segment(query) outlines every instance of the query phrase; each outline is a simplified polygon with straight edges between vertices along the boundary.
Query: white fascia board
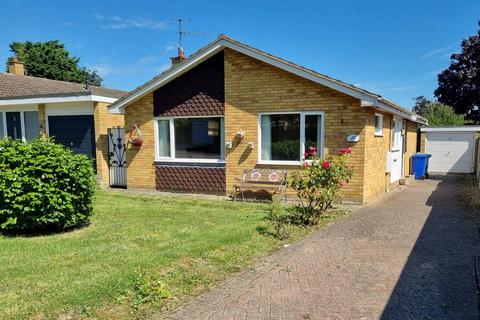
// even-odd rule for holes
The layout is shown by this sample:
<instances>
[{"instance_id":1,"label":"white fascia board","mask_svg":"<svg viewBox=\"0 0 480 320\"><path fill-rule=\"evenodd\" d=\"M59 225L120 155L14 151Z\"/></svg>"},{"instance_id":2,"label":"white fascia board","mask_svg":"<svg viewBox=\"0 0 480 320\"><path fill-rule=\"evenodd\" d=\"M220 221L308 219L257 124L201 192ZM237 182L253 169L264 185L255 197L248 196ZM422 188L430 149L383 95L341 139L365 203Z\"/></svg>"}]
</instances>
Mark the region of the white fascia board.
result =
<instances>
[{"instance_id":1,"label":"white fascia board","mask_svg":"<svg viewBox=\"0 0 480 320\"><path fill-rule=\"evenodd\" d=\"M155 90L160 87L179 76L185 73L193 68L205 60L222 50L224 47L217 43L217 44L209 48L194 59L188 60L181 65L169 72L155 81L146 86L131 96L122 101L114 107L108 109L112 113L117 113L124 114L126 106L132 103L140 98L144 95L150 92Z\"/></svg>"},{"instance_id":2,"label":"white fascia board","mask_svg":"<svg viewBox=\"0 0 480 320\"><path fill-rule=\"evenodd\" d=\"M420 128L421 133L422 132L480 132L480 126L464 126L460 127L440 127L436 128L432 127L424 127Z\"/></svg>"},{"instance_id":3,"label":"white fascia board","mask_svg":"<svg viewBox=\"0 0 480 320\"><path fill-rule=\"evenodd\" d=\"M22 99L14 99L0 100L0 106L20 105L31 104L47 104L54 103L77 102L94 101L112 103L119 99L107 97L92 95L83 95L81 96L55 97L26 98Z\"/></svg>"},{"instance_id":4,"label":"white fascia board","mask_svg":"<svg viewBox=\"0 0 480 320\"><path fill-rule=\"evenodd\" d=\"M369 99L370 100L362 100L361 102L361 106L364 107L372 107L382 111L386 111L387 112L408 120L418 123L422 124L426 124L426 122L412 114L405 112L403 112L397 109L392 107L387 104L382 102L377 99L373 100L373 101Z\"/></svg>"}]
</instances>

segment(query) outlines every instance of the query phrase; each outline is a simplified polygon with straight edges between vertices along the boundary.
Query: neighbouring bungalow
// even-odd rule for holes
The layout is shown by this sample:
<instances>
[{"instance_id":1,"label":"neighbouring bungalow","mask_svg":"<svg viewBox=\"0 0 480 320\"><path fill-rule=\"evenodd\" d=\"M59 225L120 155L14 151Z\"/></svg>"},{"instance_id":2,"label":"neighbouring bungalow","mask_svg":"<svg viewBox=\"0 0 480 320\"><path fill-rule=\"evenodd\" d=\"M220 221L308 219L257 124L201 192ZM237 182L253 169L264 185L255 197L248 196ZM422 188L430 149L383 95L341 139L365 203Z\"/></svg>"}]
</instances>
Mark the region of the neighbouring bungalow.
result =
<instances>
[{"instance_id":1,"label":"neighbouring bungalow","mask_svg":"<svg viewBox=\"0 0 480 320\"><path fill-rule=\"evenodd\" d=\"M417 126L427 123L425 119L378 95L308 69L221 35L214 41L186 59L181 55L172 59L174 65L168 70L132 91L109 106L111 112L125 115L126 131L138 126L143 145L129 144L127 148L128 188L133 188L204 193L230 194L236 178L240 177L244 169L263 168L278 168L292 170L300 168L306 146L316 146L321 155L336 153L342 148L350 147L352 152L348 162L354 171L353 179L343 190L344 200L365 204L398 183L410 170L410 156L416 152Z\"/></svg>"},{"instance_id":2,"label":"neighbouring bungalow","mask_svg":"<svg viewBox=\"0 0 480 320\"><path fill-rule=\"evenodd\" d=\"M9 73L0 73L0 137L10 137L27 141L42 135L54 136L56 141L70 148L75 152L84 154L96 160L96 170L101 184L108 185L109 181L107 128L124 126L124 116L109 113L106 107L128 92L76 83L34 77L25 75L24 64L15 59L9 64Z\"/></svg>"}]
</instances>

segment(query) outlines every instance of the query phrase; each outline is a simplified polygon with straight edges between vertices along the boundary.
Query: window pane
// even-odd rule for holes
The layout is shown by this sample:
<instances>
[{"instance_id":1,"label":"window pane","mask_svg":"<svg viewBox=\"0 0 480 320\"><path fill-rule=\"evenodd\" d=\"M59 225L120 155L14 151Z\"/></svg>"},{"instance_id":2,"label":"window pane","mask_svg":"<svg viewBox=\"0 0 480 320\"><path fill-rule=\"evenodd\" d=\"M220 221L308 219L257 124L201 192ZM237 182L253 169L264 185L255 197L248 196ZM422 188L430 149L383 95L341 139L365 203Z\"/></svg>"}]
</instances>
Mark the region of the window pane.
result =
<instances>
[{"instance_id":1,"label":"window pane","mask_svg":"<svg viewBox=\"0 0 480 320\"><path fill-rule=\"evenodd\" d=\"M25 113L24 111L25 131L25 139L28 141L38 137L40 132L39 125L38 111L26 111Z\"/></svg>"},{"instance_id":2,"label":"window pane","mask_svg":"<svg viewBox=\"0 0 480 320\"><path fill-rule=\"evenodd\" d=\"M323 154L322 153L321 146L321 136L322 132L321 123L321 115L305 115L305 151L309 151L310 147L315 147L319 155Z\"/></svg>"},{"instance_id":3,"label":"window pane","mask_svg":"<svg viewBox=\"0 0 480 320\"><path fill-rule=\"evenodd\" d=\"M4 136L4 124L3 119L4 115L1 111L0 113L0 138L3 138Z\"/></svg>"},{"instance_id":4,"label":"window pane","mask_svg":"<svg viewBox=\"0 0 480 320\"><path fill-rule=\"evenodd\" d=\"M269 160L300 161L300 114L280 114L278 115L262 115L261 122L262 150L262 160Z\"/></svg>"},{"instance_id":5,"label":"window pane","mask_svg":"<svg viewBox=\"0 0 480 320\"><path fill-rule=\"evenodd\" d=\"M169 124L169 120L159 120L158 123L158 140L159 156L162 157L170 157L170 135Z\"/></svg>"},{"instance_id":6,"label":"window pane","mask_svg":"<svg viewBox=\"0 0 480 320\"><path fill-rule=\"evenodd\" d=\"M175 158L200 159L221 159L220 144L222 131L221 133L220 118L192 118L188 119L174 119L175 135Z\"/></svg>"}]
</instances>

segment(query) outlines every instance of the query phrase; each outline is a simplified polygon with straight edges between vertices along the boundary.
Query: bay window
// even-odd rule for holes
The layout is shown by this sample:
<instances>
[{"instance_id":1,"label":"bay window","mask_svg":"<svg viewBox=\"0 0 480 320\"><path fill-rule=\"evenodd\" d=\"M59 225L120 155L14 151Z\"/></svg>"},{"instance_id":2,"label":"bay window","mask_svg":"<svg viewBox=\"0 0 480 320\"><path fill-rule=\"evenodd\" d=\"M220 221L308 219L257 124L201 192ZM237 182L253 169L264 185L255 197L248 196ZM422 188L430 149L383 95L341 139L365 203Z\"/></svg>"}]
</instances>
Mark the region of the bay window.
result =
<instances>
[{"instance_id":1,"label":"bay window","mask_svg":"<svg viewBox=\"0 0 480 320\"><path fill-rule=\"evenodd\" d=\"M224 159L224 126L223 117L193 117L189 118L184 117L180 118L161 118L156 121L157 160L165 160L191 162L222 162Z\"/></svg>"},{"instance_id":2,"label":"bay window","mask_svg":"<svg viewBox=\"0 0 480 320\"><path fill-rule=\"evenodd\" d=\"M323 153L323 112L293 112L291 113L263 113L259 114L259 126L260 130L259 135L259 163L286 164L297 164L304 159L304 153L314 146L320 157Z\"/></svg>"}]
</instances>

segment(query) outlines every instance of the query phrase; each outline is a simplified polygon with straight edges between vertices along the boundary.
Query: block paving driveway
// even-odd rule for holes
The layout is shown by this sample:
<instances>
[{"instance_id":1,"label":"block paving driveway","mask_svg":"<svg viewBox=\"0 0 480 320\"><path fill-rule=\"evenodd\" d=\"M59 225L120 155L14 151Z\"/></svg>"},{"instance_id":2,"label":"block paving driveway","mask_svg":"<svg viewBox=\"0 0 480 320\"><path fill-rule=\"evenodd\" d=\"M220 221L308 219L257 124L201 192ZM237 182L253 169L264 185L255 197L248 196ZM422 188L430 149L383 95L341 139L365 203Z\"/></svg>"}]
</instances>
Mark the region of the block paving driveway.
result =
<instances>
[{"instance_id":1,"label":"block paving driveway","mask_svg":"<svg viewBox=\"0 0 480 320\"><path fill-rule=\"evenodd\" d=\"M430 319L478 319L475 268L475 258L479 253L479 231L476 221L475 212L465 199L471 194L472 177L456 175L452 176L440 176L408 186L406 190L396 191L384 196L377 202L360 208L344 219L316 232L312 236L281 250L251 271L244 272L213 290L194 299L170 315L171 319Z\"/></svg>"}]
</instances>

